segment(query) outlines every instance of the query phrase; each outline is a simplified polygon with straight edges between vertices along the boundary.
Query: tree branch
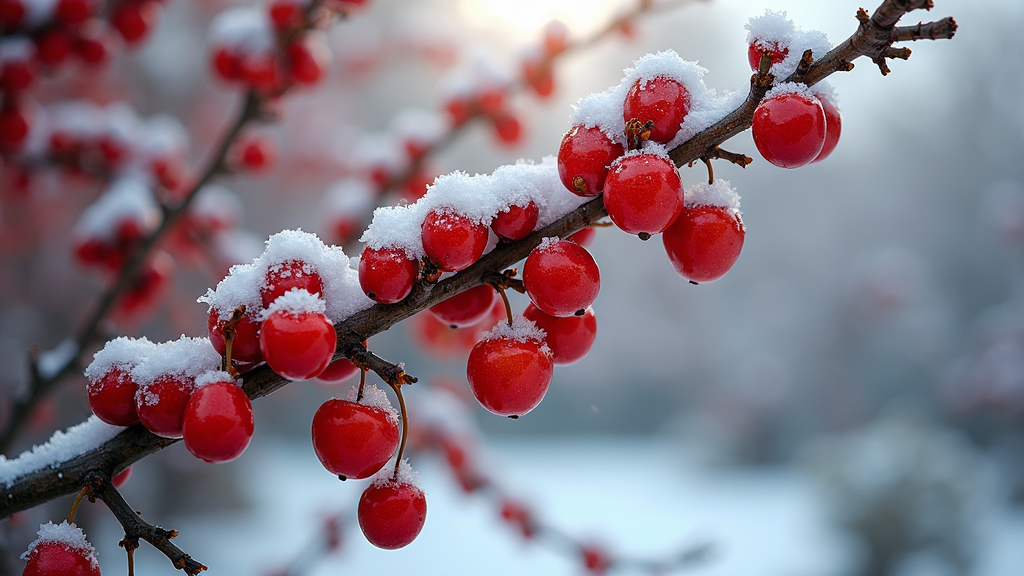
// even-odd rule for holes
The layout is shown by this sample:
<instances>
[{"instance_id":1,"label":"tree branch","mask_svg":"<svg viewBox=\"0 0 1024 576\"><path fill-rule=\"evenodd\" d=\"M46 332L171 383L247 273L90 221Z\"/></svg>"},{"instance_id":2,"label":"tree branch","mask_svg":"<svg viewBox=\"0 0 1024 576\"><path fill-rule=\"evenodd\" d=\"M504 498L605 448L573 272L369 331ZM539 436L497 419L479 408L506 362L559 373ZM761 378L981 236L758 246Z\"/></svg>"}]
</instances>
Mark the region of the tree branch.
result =
<instances>
[{"instance_id":1,"label":"tree branch","mask_svg":"<svg viewBox=\"0 0 1024 576\"><path fill-rule=\"evenodd\" d=\"M499 245L471 266L436 284L419 283L403 301L390 305L376 305L357 313L334 327L340 339L334 358L345 356L359 362L362 342L423 310L459 293L486 282L493 273L506 269L524 258L546 237L566 237L607 215L602 196L598 196L554 222L517 242ZM97 448L64 463L31 473L14 481L0 507L0 518L78 490L86 474L97 469L111 475L145 456L178 441L157 437L137 424ZM892 44L892 26L899 19L892 14L930 6L930 2L903 0L885 0L875 14L881 22L892 21L887 30L864 22L850 38L811 65L800 80L811 86L835 72L852 69L851 62L862 55L872 58L885 53ZM750 126L754 109L770 87L769 75L761 73L752 77L750 92L744 104L713 125L669 152L677 167L704 157L712 157L716 147ZM287 381L263 365L245 374L243 388L250 398L262 397L286 385ZM886 40L879 46L876 41L880 34ZM796 81L795 74L786 81Z\"/></svg>"}]
</instances>

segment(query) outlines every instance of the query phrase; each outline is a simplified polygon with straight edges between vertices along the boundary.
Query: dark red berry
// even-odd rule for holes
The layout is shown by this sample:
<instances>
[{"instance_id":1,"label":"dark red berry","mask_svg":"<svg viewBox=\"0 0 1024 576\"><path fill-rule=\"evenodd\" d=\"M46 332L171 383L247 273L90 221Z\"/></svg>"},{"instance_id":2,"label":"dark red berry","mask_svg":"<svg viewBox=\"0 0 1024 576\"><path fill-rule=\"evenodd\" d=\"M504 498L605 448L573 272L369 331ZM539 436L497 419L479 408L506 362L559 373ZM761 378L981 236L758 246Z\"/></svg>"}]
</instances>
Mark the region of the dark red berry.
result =
<instances>
[{"instance_id":1,"label":"dark red berry","mask_svg":"<svg viewBox=\"0 0 1024 576\"><path fill-rule=\"evenodd\" d=\"M182 429L185 407L195 387L193 378L181 376L163 376L146 385L140 387L135 396L137 413L142 424L151 432L159 436L170 438L180 438L182 434Z\"/></svg>"},{"instance_id":2,"label":"dark red berry","mask_svg":"<svg viewBox=\"0 0 1024 576\"><path fill-rule=\"evenodd\" d=\"M263 358L259 343L259 336L260 322L255 319L255 313L246 313L235 325L235 334L232 346L232 360L245 363L261 362ZM226 352L226 344L223 331L229 320L221 318L219 310L211 309L208 318L208 332L210 341L216 351L223 356Z\"/></svg>"}]
</instances>

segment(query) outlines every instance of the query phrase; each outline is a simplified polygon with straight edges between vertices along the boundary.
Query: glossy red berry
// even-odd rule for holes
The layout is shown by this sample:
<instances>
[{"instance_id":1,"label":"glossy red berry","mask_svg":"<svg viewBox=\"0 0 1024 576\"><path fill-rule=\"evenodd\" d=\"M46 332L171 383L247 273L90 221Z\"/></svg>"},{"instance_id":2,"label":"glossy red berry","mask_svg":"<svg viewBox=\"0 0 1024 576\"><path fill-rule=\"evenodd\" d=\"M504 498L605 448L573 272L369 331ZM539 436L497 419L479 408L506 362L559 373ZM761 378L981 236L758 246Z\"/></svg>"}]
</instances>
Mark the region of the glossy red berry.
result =
<instances>
[{"instance_id":1,"label":"glossy red berry","mask_svg":"<svg viewBox=\"0 0 1024 576\"><path fill-rule=\"evenodd\" d=\"M540 403L548 389L553 371L551 353L540 340L529 338L520 340L505 336L479 341L471 352L467 364L467 376L474 395L483 407L494 414L517 417L526 414Z\"/></svg>"},{"instance_id":2,"label":"glossy red berry","mask_svg":"<svg viewBox=\"0 0 1024 576\"><path fill-rule=\"evenodd\" d=\"M686 207L672 226L663 233L663 241L665 249L674 268L681 276L693 282L709 282L720 278L732 267L739 255L744 241L745 229L738 212L727 208L715 206L693 206Z\"/></svg>"},{"instance_id":3,"label":"glossy red berry","mask_svg":"<svg viewBox=\"0 0 1024 576\"><path fill-rule=\"evenodd\" d=\"M603 191L609 168L613 161L624 153L623 146L612 141L600 128L575 125L565 134L560 145L557 160L559 177L567 189L582 197L595 196Z\"/></svg>"},{"instance_id":4,"label":"glossy red berry","mask_svg":"<svg viewBox=\"0 0 1024 576\"><path fill-rule=\"evenodd\" d=\"M343 382L358 373L359 368L346 358L340 358L330 363L317 377L318 381L328 384L338 384Z\"/></svg>"},{"instance_id":5,"label":"glossy red berry","mask_svg":"<svg viewBox=\"0 0 1024 576\"><path fill-rule=\"evenodd\" d=\"M117 426L130 426L139 422L139 417L136 410L135 395L139 387L128 372L114 368L98 379L90 380L87 389L90 407L99 419L109 424Z\"/></svg>"},{"instance_id":6,"label":"glossy red berry","mask_svg":"<svg viewBox=\"0 0 1024 576\"><path fill-rule=\"evenodd\" d=\"M232 345L232 360L245 363L261 362L263 357L259 344L259 336L260 322L256 320L254 313L245 313L235 327L235 334ZM208 318L208 332L210 341L216 351L223 356L226 352L226 344L224 336L224 330L229 320L221 318L219 310L211 309Z\"/></svg>"},{"instance_id":7,"label":"glossy red berry","mask_svg":"<svg viewBox=\"0 0 1024 576\"><path fill-rule=\"evenodd\" d=\"M774 43L763 43L759 40L756 40L748 46L748 62L752 71L757 71L758 69L763 50L768 49L771 59L771 64L773 65L783 61L788 55L789 51L788 47L780 47Z\"/></svg>"},{"instance_id":8,"label":"glossy red berry","mask_svg":"<svg viewBox=\"0 0 1024 576\"><path fill-rule=\"evenodd\" d=\"M812 162L813 163L823 160L830 155L837 145L841 134L841 119L840 112L837 105L828 97L819 97L819 101L822 107L825 116L826 124L826 131L825 140L822 149Z\"/></svg>"},{"instance_id":9,"label":"glossy red berry","mask_svg":"<svg viewBox=\"0 0 1024 576\"><path fill-rule=\"evenodd\" d=\"M293 289L302 289L316 296L323 296L323 283L320 275L307 263L299 260L290 260L269 266L266 274L265 281L260 290L263 306L268 307L278 298Z\"/></svg>"},{"instance_id":10,"label":"glossy red berry","mask_svg":"<svg viewBox=\"0 0 1024 576\"><path fill-rule=\"evenodd\" d=\"M485 284L470 289L449 298L430 308L431 313L441 321L452 327L464 327L477 324L487 316L493 307L496 297L496 292L491 286Z\"/></svg>"},{"instance_id":11,"label":"glossy red berry","mask_svg":"<svg viewBox=\"0 0 1024 576\"><path fill-rule=\"evenodd\" d=\"M132 474L133 466L128 466L128 467L116 474L111 478L111 483L115 488L119 488L123 486L130 478Z\"/></svg>"},{"instance_id":12,"label":"glossy red berry","mask_svg":"<svg viewBox=\"0 0 1024 576\"><path fill-rule=\"evenodd\" d=\"M668 159L659 155L642 153L622 157L613 163L605 184L604 199L608 214L617 227L630 234L660 234L675 220L683 206L684 201L681 181L675 165Z\"/></svg>"},{"instance_id":13,"label":"glossy red berry","mask_svg":"<svg viewBox=\"0 0 1024 576\"><path fill-rule=\"evenodd\" d=\"M562 317L581 313L595 301L600 288L600 275L598 267L592 256L585 249L574 243L562 240L555 241L547 240L534 249L528 257L523 267L523 281L530 300L541 310L551 315Z\"/></svg>"},{"instance_id":14,"label":"glossy red berry","mask_svg":"<svg viewBox=\"0 0 1024 576\"><path fill-rule=\"evenodd\" d=\"M482 255L487 243L488 235L487 227L459 214L443 210L433 209L427 215L421 227L423 248L428 258L444 271L459 271L471 265Z\"/></svg>"},{"instance_id":15,"label":"glossy red berry","mask_svg":"<svg viewBox=\"0 0 1024 576\"><path fill-rule=\"evenodd\" d=\"M322 404L312 419L312 441L315 453L325 468L333 474L349 479L360 479L369 477L379 471L391 458L397 450L400 438L398 420L393 414L378 407L334 398Z\"/></svg>"},{"instance_id":16,"label":"glossy red berry","mask_svg":"<svg viewBox=\"0 0 1024 576\"><path fill-rule=\"evenodd\" d=\"M583 247L589 246L593 241L596 236L596 229L592 227L586 227L569 236L567 240L575 243Z\"/></svg>"},{"instance_id":17,"label":"glossy red berry","mask_svg":"<svg viewBox=\"0 0 1024 576\"><path fill-rule=\"evenodd\" d=\"M645 80L641 78L634 82L627 94L623 107L623 117L626 122L637 120L641 124L653 122L649 140L660 143L668 143L674 138L690 108L690 93L678 80L662 76Z\"/></svg>"},{"instance_id":18,"label":"glossy red berry","mask_svg":"<svg viewBox=\"0 0 1024 576\"><path fill-rule=\"evenodd\" d=\"M551 350L553 363L561 365L571 364L581 359L588 353L596 338L597 332L597 324L595 315L592 308L588 308L583 316L557 317L546 314L530 303L522 314L525 318L534 322L537 327L545 331L544 341Z\"/></svg>"},{"instance_id":19,"label":"glossy red berry","mask_svg":"<svg viewBox=\"0 0 1024 576\"><path fill-rule=\"evenodd\" d=\"M142 0L137 2L133 1L122 3L115 8L110 18L111 23L129 45L136 44L142 41L153 27L155 27L160 15L160 8L158 3L150 0Z\"/></svg>"},{"instance_id":20,"label":"glossy red berry","mask_svg":"<svg viewBox=\"0 0 1024 576\"><path fill-rule=\"evenodd\" d=\"M359 261L358 274L361 288L368 297L381 304L390 304L398 302L405 298L411 291L419 273L418 261L408 258L404 250L396 248L373 249L369 247L364 247Z\"/></svg>"},{"instance_id":21,"label":"glossy red berry","mask_svg":"<svg viewBox=\"0 0 1024 576\"><path fill-rule=\"evenodd\" d=\"M181 376L163 376L146 385L140 387L135 396L137 413L142 424L151 432L159 436L170 438L180 438L182 434L182 429L185 407L195 388L194 379Z\"/></svg>"},{"instance_id":22,"label":"glossy red berry","mask_svg":"<svg viewBox=\"0 0 1024 576\"><path fill-rule=\"evenodd\" d=\"M0 0L0 28L5 27L14 28L20 25L25 14L25 0Z\"/></svg>"},{"instance_id":23,"label":"glossy red berry","mask_svg":"<svg viewBox=\"0 0 1024 576\"><path fill-rule=\"evenodd\" d=\"M530 234L536 226L539 214L539 209L535 202L530 201L525 206L512 205L505 211L499 212L493 220L490 226L498 237L514 241L519 240Z\"/></svg>"},{"instance_id":24,"label":"glossy red berry","mask_svg":"<svg viewBox=\"0 0 1024 576\"><path fill-rule=\"evenodd\" d=\"M825 142L826 124L824 112L820 103L814 98L795 93L788 93L764 99L755 110L752 125L752 135L756 146L763 157L772 164L784 168L796 168L806 165L815 159L821 151Z\"/></svg>"},{"instance_id":25,"label":"glossy red berry","mask_svg":"<svg viewBox=\"0 0 1024 576\"><path fill-rule=\"evenodd\" d=\"M426 503L423 491L411 484L394 481L371 484L363 493L359 501L357 514L360 527L364 535L370 543L380 548L391 550L401 548L409 544L418 536L424 524L426 515Z\"/></svg>"},{"instance_id":26,"label":"glossy red berry","mask_svg":"<svg viewBox=\"0 0 1024 576\"><path fill-rule=\"evenodd\" d=\"M25 567L22 576L100 576L100 568L92 551L85 549L71 546L64 542L41 542L34 547L29 556Z\"/></svg>"},{"instance_id":27,"label":"glossy red berry","mask_svg":"<svg viewBox=\"0 0 1024 576\"><path fill-rule=\"evenodd\" d=\"M250 400L234 381L226 380L214 382L200 387L192 394L185 408L183 423L183 440L188 450L195 456L207 462L225 462L237 458L249 444L254 430L254 419Z\"/></svg>"},{"instance_id":28,"label":"glossy red berry","mask_svg":"<svg viewBox=\"0 0 1024 576\"><path fill-rule=\"evenodd\" d=\"M284 310L278 310L267 316L262 323L259 336L261 350L268 365L278 374L291 380L303 380L313 378L322 372L329 364L336 347L336 334L333 326L322 313L304 312L294 313Z\"/></svg>"}]
</instances>

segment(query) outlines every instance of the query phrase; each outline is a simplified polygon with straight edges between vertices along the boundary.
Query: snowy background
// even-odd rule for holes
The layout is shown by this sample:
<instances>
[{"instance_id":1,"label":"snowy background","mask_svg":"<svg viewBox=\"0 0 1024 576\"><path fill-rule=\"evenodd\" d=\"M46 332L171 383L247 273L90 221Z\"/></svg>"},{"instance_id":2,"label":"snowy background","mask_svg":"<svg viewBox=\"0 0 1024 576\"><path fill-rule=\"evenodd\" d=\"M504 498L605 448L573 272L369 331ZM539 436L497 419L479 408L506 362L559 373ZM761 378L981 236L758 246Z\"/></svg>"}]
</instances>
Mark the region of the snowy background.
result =
<instances>
[{"instance_id":1,"label":"snowy background","mask_svg":"<svg viewBox=\"0 0 1024 576\"><path fill-rule=\"evenodd\" d=\"M932 13L912 13L913 21L953 15L961 26L954 41L917 43L910 62L896 62L885 79L865 60L852 73L832 76L843 113L843 137L828 161L794 171L778 170L760 159L747 132L725 146L756 158L746 170L718 163L715 175L729 179L742 197L747 242L735 268L718 282L692 287L674 273L657 239L646 243L611 229L601 230L591 249L602 269L598 340L586 360L558 370L541 407L515 422L477 412L489 474L560 528L626 555L660 557L696 541L714 544L712 557L689 570L698 574L833 575L870 574L872 551L892 557L881 573L904 576L960 574L1015 576L1024 564L1024 273L1024 113L1021 108L1024 4L1011 0L990 3L940 0ZM281 124L266 129L282 143L280 163L268 175L223 180L245 201L244 226L261 239L288 226L321 231L317 203L368 133L382 132L403 107L441 108L439 78L451 62L408 57L409 45L448 46L456 56L482 50L506 69L551 16L561 18L580 36L600 26L619 5L616 1L378 1L367 13L331 30L336 65L329 85L288 98ZM219 574L263 574L284 566L304 547L325 512L352 511L360 488L336 482L310 451L309 421L332 391L297 383L256 404L257 432L250 450L232 464L203 466L178 445L138 464L124 495L149 521L181 531L179 545ZM745 89L748 76L744 21L768 8L785 10L801 27L822 29L836 43L853 31L857 2L713 0L641 19L633 42L615 37L559 63L553 99L515 98L525 129L524 144L511 150L495 145L489 130L478 125L436 160L436 169L488 173L503 163L555 153L576 99L618 83L622 70L644 53L671 48L709 69L704 82L716 89ZM429 516L422 537L400 552L376 552L350 523L342 550L318 566L314 574L415 571L430 574L583 573L578 561L523 542L501 521L492 502L462 494L443 465L425 457L416 461L428 498ZM5 235L0 278L0 362L9 367L0 378L6 392L24 382L24 354L30 345L53 346L75 328L102 284L72 263L66 233L78 212L53 208L85 202L59 197L61 181L53 177L32 212L39 234L27 246ZM90 89L96 98L127 97L144 115L169 111L189 127L198 160L235 105L235 94L209 84L203 40L215 4L175 0L149 43ZM218 279L200 269L180 271L171 299L149 320L116 332L158 340L204 333L206 308L193 301ZM419 351L403 326L371 339L370 348L385 358L405 362L426 388L435 377L464 375L464 359L438 363ZM67 384L18 449L89 416L82 380ZM83 518L107 574L124 569L116 527L101 506L91 506ZM11 531L21 550L37 523L65 515L66 502L31 512ZM173 573L166 561L144 545L138 556L146 574ZM704 166L681 170L684 185L706 178Z\"/></svg>"}]
</instances>

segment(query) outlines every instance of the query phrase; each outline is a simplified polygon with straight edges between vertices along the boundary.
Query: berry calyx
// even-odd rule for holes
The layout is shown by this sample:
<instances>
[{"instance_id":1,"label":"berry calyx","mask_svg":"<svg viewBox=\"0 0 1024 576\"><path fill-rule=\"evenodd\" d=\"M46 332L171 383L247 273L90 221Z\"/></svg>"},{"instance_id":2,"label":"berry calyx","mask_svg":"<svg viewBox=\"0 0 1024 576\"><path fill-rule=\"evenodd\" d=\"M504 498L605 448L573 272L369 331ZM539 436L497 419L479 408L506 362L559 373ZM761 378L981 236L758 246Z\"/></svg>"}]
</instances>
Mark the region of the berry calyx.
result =
<instances>
[{"instance_id":1,"label":"berry calyx","mask_svg":"<svg viewBox=\"0 0 1024 576\"><path fill-rule=\"evenodd\" d=\"M167 438L181 438L185 407L195 387L193 378L169 375L158 378L151 382L140 387L135 396L136 408L141 423L152 433Z\"/></svg>"},{"instance_id":2,"label":"berry calyx","mask_svg":"<svg viewBox=\"0 0 1024 576\"><path fill-rule=\"evenodd\" d=\"M467 363L467 376L474 395L484 408L495 414L516 417L526 414L540 403L547 391L553 371L552 354L542 341L543 333L531 322L518 316L510 326L501 322L479 342L474 346Z\"/></svg>"},{"instance_id":3,"label":"berry calyx","mask_svg":"<svg viewBox=\"0 0 1024 576\"><path fill-rule=\"evenodd\" d=\"M266 309L281 296L293 289L302 289L311 294L322 297L323 291L323 283L320 275L308 264L300 260L289 260L269 267L266 274L265 281L260 290L263 305Z\"/></svg>"},{"instance_id":4,"label":"berry calyx","mask_svg":"<svg viewBox=\"0 0 1024 576\"><path fill-rule=\"evenodd\" d=\"M812 162L815 163L825 159L830 155L837 145L841 134L841 116L837 105L832 99L824 95L818 94L818 99L822 107L825 116L826 124L826 129L825 140L821 150Z\"/></svg>"},{"instance_id":5,"label":"berry calyx","mask_svg":"<svg viewBox=\"0 0 1024 576\"><path fill-rule=\"evenodd\" d=\"M522 314L525 318L535 323L537 327L545 332L544 341L551 350L553 363L559 365L571 364L581 359L588 353L596 338L597 332L597 323L593 308L588 308L583 316L557 317L546 314L531 303Z\"/></svg>"},{"instance_id":6,"label":"berry calyx","mask_svg":"<svg viewBox=\"0 0 1024 576\"><path fill-rule=\"evenodd\" d=\"M677 169L669 159L655 154L640 153L622 157L613 163L605 183L604 200L609 216L617 227L630 234L660 234L675 220L683 206L682 184Z\"/></svg>"},{"instance_id":7,"label":"berry calyx","mask_svg":"<svg viewBox=\"0 0 1024 576\"><path fill-rule=\"evenodd\" d=\"M748 47L748 62L753 72L758 70L761 57L764 50L769 50L772 66L782 61L788 56L789 52L788 47L783 47L774 42L764 42L759 39L755 39Z\"/></svg>"},{"instance_id":8,"label":"berry calyx","mask_svg":"<svg viewBox=\"0 0 1024 576\"><path fill-rule=\"evenodd\" d=\"M645 81L641 78L634 82L627 94L623 107L623 116L625 123L636 119L641 125L652 121L650 140L660 143L668 143L674 138L690 108L690 93L679 81L668 77L658 76Z\"/></svg>"},{"instance_id":9,"label":"berry calyx","mask_svg":"<svg viewBox=\"0 0 1024 576\"><path fill-rule=\"evenodd\" d=\"M312 441L315 453L325 468L333 474L349 479L359 479L366 478L380 471L395 453L398 448L400 437L397 417L392 410L386 410L381 407L335 398L323 403L312 418ZM372 388L378 397L385 397L383 391Z\"/></svg>"},{"instance_id":10,"label":"berry calyx","mask_svg":"<svg viewBox=\"0 0 1024 576\"><path fill-rule=\"evenodd\" d=\"M507 210L499 212L491 223L490 227L498 237L514 241L520 240L531 233L536 225L539 214L539 209L535 202L531 201L524 206L510 205Z\"/></svg>"},{"instance_id":11,"label":"berry calyx","mask_svg":"<svg viewBox=\"0 0 1024 576\"><path fill-rule=\"evenodd\" d=\"M491 286L486 284L472 288L445 300L429 309L431 313L441 321L453 328L471 326L478 323L488 315L495 301L496 293Z\"/></svg>"},{"instance_id":12,"label":"berry calyx","mask_svg":"<svg viewBox=\"0 0 1024 576\"><path fill-rule=\"evenodd\" d=\"M623 146L612 141L601 129L595 126L590 128L580 125L575 125L565 134L560 145L557 160L559 177L567 189L580 196L588 197L598 195L603 191L609 167L613 161L624 153Z\"/></svg>"},{"instance_id":13,"label":"berry calyx","mask_svg":"<svg viewBox=\"0 0 1024 576\"><path fill-rule=\"evenodd\" d=\"M710 282L723 276L737 260L743 245L745 229L738 211L723 206L686 206L675 222L663 235L664 247L673 266L680 275L693 282Z\"/></svg>"},{"instance_id":14,"label":"berry calyx","mask_svg":"<svg viewBox=\"0 0 1024 576\"><path fill-rule=\"evenodd\" d=\"M100 378L96 379L90 379L87 389L90 407L99 419L109 424L117 426L130 426L139 422L139 418L135 404L135 395L138 389L138 385L131 377L130 373L114 367Z\"/></svg>"},{"instance_id":15,"label":"berry calyx","mask_svg":"<svg viewBox=\"0 0 1024 576\"><path fill-rule=\"evenodd\" d=\"M199 386L186 405L183 422L183 440L188 450L195 456L207 462L226 462L237 458L249 444L254 430L254 419L250 400L238 385L227 373L213 373L214 382Z\"/></svg>"},{"instance_id":16,"label":"berry calyx","mask_svg":"<svg viewBox=\"0 0 1024 576\"><path fill-rule=\"evenodd\" d=\"M294 290L276 300L262 324L259 335L260 347L266 362L276 373L291 380L306 380L319 375L329 364L336 347L336 334L333 326L322 312L306 308L303 302L298 302L296 306L291 306L290 295L297 295L295 299L309 300L315 298L304 290Z\"/></svg>"},{"instance_id":17,"label":"berry calyx","mask_svg":"<svg viewBox=\"0 0 1024 576\"><path fill-rule=\"evenodd\" d=\"M392 550L401 548L409 544L418 536L425 522L426 512L426 503L424 494L419 488L409 483L391 480L370 484L363 493L359 501L357 514L360 527L364 535L371 544L383 549Z\"/></svg>"},{"instance_id":18,"label":"berry calyx","mask_svg":"<svg viewBox=\"0 0 1024 576\"><path fill-rule=\"evenodd\" d=\"M487 243L488 234L487 227L459 214L441 209L433 209L426 215L421 230L423 247L427 257L443 271L459 271L471 265L482 255Z\"/></svg>"},{"instance_id":19,"label":"berry calyx","mask_svg":"<svg viewBox=\"0 0 1024 576\"><path fill-rule=\"evenodd\" d=\"M826 120L821 104L812 96L794 92L790 92L764 99L755 110L752 123L752 135L757 149L765 159L774 165L784 168L797 168L808 164L818 156L824 146L826 130Z\"/></svg>"},{"instance_id":20,"label":"berry calyx","mask_svg":"<svg viewBox=\"0 0 1024 576\"><path fill-rule=\"evenodd\" d=\"M366 246L361 253L358 269L358 275L361 288L368 297L380 304L391 304L401 301L410 293L419 274L419 262L409 258L403 249L397 248L388 248L374 249Z\"/></svg>"},{"instance_id":21,"label":"berry calyx","mask_svg":"<svg viewBox=\"0 0 1024 576\"><path fill-rule=\"evenodd\" d=\"M546 239L530 253L523 267L523 279L527 294L537 308L553 316L563 317L581 313L595 301L600 289L600 275L598 267L590 253L575 243L563 240Z\"/></svg>"}]
</instances>

